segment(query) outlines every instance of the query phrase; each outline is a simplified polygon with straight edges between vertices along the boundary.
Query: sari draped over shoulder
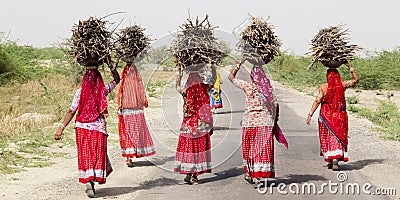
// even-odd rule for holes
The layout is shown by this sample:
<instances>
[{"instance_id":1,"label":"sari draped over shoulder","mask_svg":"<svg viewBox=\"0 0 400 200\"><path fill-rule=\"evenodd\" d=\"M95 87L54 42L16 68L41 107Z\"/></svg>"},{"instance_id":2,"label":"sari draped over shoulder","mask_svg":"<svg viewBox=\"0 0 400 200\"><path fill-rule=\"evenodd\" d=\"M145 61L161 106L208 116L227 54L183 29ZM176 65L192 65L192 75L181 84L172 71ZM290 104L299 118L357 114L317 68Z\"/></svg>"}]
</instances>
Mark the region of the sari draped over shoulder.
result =
<instances>
[{"instance_id":1,"label":"sari draped over shoulder","mask_svg":"<svg viewBox=\"0 0 400 200\"><path fill-rule=\"evenodd\" d=\"M72 110L77 111L75 130L78 159L79 182L85 184L90 181L96 181L101 184L106 183L107 176L113 171L107 152L107 138L106 123L104 117L108 115L107 107L108 107L106 96L116 85L114 81L106 85L104 83L100 72L96 69L87 69L83 77L81 89L78 89L76 93L72 104L70 108Z\"/></svg>"},{"instance_id":2,"label":"sari draped over shoulder","mask_svg":"<svg viewBox=\"0 0 400 200\"><path fill-rule=\"evenodd\" d=\"M202 79L198 73L191 73L188 78L183 96L184 100L183 115L183 119L180 130L180 134L177 146L175 161L176 159L176 164L174 171L183 174L191 174L195 176L205 173L211 173L211 142L210 137L212 130L212 125L213 121L212 116L207 85L203 83Z\"/></svg>"},{"instance_id":3,"label":"sari draped over shoulder","mask_svg":"<svg viewBox=\"0 0 400 200\"><path fill-rule=\"evenodd\" d=\"M107 95L102 77L100 73L97 69L87 69L83 77L81 90L76 119L76 121L81 122L92 122L102 115L104 116L108 116L108 112L107 108L108 106L106 97Z\"/></svg>"},{"instance_id":4,"label":"sari draped over shoulder","mask_svg":"<svg viewBox=\"0 0 400 200\"><path fill-rule=\"evenodd\" d=\"M348 116L346 110L346 105L344 89L342 83L342 81L337 69L329 69L327 73L327 77L328 85L327 92L321 103L320 120L329 131L338 141L343 147L345 151L347 151L348 141Z\"/></svg>"},{"instance_id":5,"label":"sari draped over shoulder","mask_svg":"<svg viewBox=\"0 0 400 200\"><path fill-rule=\"evenodd\" d=\"M118 94L118 125L120 144L123 157L130 158L136 157L137 158L150 156L156 154L154 144L149 130L146 121L143 109L148 106L148 103L141 75L135 66L126 65L122 73L121 82Z\"/></svg>"},{"instance_id":6,"label":"sari draped over shoulder","mask_svg":"<svg viewBox=\"0 0 400 200\"><path fill-rule=\"evenodd\" d=\"M118 98L118 107L121 108L136 108L143 109L143 108L148 106L148 104L146 95L143 83L142 78L136 67L127 65L124 69L121 76L121 84L119 89Z\"/></svg>"},{"instance_id":7,"label":"sari draped over shoulder","mask_svg":"<svg viewBox=\"0 0 400 200\"><path fill-rule=\"evenodd\" d=\"M266 106L270 114L271 113L273 112L272 106L273 108L273 102L277 100L276 99L273 94L273 88L271 84L270 80L266 75L264 71L261 67L253 67L253 68L250 75L251 77L252 82L257 85L258 90L261 95L260 96L261 102L263 102ZM279 125L275 119L272 119L275 121L273 129L273 133L278 142L282 144L287 148L288 148L288 143ZM279 110L276 110L277 114L279 114Z\"/></svg>"},{"instance_id":8,"label":"sari draped over shoulder","mask_svg":"<svg viewBox=\"0 0 400 200\"><path fill-rule=\"evenodd\" d=\"M213 120L212 116L211 109L208 92L208 85L204 84L199 74L195 73L191 73L188 78L186 85L186 90L184 110L184 118L181 126L181 130L189 130L191 133L196 134L200 132L208 132L211 128Z\"/></svg>"}]
</instances>

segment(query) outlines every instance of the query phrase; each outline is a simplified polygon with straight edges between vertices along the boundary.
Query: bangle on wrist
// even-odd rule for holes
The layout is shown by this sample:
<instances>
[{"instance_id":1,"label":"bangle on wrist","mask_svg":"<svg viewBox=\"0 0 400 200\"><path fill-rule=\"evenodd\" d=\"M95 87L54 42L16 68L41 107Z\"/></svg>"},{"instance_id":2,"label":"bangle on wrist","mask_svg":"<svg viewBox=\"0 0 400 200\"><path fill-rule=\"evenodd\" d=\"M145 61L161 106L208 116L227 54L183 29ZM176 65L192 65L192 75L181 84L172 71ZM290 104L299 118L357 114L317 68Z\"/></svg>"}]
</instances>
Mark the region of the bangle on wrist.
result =
<instances>
[{"instance_id":1,"label":"bangle on wrist","mask_svg":"<svg viewBox=\"0 0 400 200\"><path fill-rule=\"evenodd\" d=\"M311 117L314 115L309 113L307 114Z\"/></svg>"},{"instance_id":2,"label":"bangle on wrist","mask_svg":"<svg viewBox=\"0 0 400 200\"><path fill-rule=\"evenodd\" d=\"M60 123L59 128L65 129L65 127L62 123L61 125Z\"/></svg>"}]
</instances>

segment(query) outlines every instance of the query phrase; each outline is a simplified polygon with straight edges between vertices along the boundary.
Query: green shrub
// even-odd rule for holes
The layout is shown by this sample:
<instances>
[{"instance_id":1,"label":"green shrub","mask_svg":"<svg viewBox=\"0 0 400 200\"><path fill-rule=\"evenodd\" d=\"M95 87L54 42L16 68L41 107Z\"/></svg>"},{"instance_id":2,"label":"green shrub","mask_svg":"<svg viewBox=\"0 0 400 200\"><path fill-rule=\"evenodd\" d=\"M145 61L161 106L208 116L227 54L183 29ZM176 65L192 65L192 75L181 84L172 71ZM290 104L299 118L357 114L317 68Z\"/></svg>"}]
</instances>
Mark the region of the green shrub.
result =
<instances>
[{"instance_id":1,"label":"green shrub","mask_svg":"<svg viewBox=\"0 0 400 200\"><path fill-rule=\"evenodd\" d=\"M0 84L2 84L1 81L2 80L6 78L10 75L11 70L13 69L13 65L8 55L5 50L4 46L1 43L0 45Z\"/></svg>"},{"instance_id":2,"label":"green shrub","mask_svg":"<svg viewBox=\"0 0 400 200\"><path fill-rule=\"evenodd\" d=\"M357 96L349 96L351 97L346 97L346 100L348 104L357 104L359 100L359 97Z\"/></svg>"}]
</instances>

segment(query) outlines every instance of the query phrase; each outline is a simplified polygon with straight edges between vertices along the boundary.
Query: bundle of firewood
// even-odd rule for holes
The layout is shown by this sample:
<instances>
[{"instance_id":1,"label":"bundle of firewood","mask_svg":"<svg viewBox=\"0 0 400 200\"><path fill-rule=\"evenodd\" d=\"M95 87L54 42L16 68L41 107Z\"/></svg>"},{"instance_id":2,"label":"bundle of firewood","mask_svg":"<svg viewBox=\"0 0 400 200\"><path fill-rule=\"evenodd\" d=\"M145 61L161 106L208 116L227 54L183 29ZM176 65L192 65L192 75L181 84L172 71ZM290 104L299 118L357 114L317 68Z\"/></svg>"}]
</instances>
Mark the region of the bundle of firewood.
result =
<instances>
[{"instance_id":1,"label":"bundle of firewood","mask_svg":"<svg viewBox=\"0 0 400 200\"><path fill-rule=\"evenodd\" d=\"M312 62L308 68L310 68L314 63L318 61L325 62L335 62L342 63L348 60L352 60L356 58L356 51L362 49L357 45L349 44L349 36L348 29L344 29L343 26L332 26L320 29L318 33L314 37L311 41L311 52L306 53L312 57L311 63Z\"/></svg>"},{"instance_id":2,"label":"bundle of firewood","mask_svg":"<svg viewBox=\"0 0 400 200\"><path fill-rule=\"evenodd\" d=\"M78 24L73 26L72 33L72 37L67 40L67 43L69 47L68 53L72 56L75 61L84 66L97 66L102 64L105 62L113 48L111 41L112 34L108 31L106 27L107 21L93 17L92 17L87 20L83 21L79 21Z\"/></svg>"},{"instance_id":3,"label":"bundle of firewood","mask_svg":"<svg viewBox=\"0 0 400 200\"><path fill-rule=\"evenodd\" d=\"M144 34L144 29L137 25L133 25L135 26L128 27L120 30L120 32L116 34L117 36L115 42L115 46L116 56L127 62L131 62L140 54L144 54L148 48L148 47L150 43L150 38Z\"/></svg>"},{"instance_id":4,"label":"bundle of firewood","mask_svg":"<svg viewBox=\"0 0 400 200\"><path fill-rule=\"evenodd\" d=\"M174 58L174 62L177 68L185 69L189 66L205 66L201 64L213 64L217 65L221 64L223 59L227 54L222 50L219 42L214 36L213 30L217 27L212 26L208 20L208 16L206 16L205 19L200 22L197 16L195 23L189 17L186 22L180 27L181 30L177 33L175 38L169 50L173 54ZM197 67L193 67L194 70Z\"/></svg>"},{"instance_id":5,"label":"bundle of firewood","mask_svg":"<svg viewBox=\"0 0 400 200\"><path fill-rule=\"evenodd\" d=\"M275 56L279 56L280 52L279 47L281 46L281 42L272 30L276 27L266 22L269 21L261 18L252 17L252 21L245 29L241 34L241 39L238 45L240 51L242 52L242 56L244 59L256 61L258 63L267 63L272 60L273 60Z\"/></svg>"}]
</instances>

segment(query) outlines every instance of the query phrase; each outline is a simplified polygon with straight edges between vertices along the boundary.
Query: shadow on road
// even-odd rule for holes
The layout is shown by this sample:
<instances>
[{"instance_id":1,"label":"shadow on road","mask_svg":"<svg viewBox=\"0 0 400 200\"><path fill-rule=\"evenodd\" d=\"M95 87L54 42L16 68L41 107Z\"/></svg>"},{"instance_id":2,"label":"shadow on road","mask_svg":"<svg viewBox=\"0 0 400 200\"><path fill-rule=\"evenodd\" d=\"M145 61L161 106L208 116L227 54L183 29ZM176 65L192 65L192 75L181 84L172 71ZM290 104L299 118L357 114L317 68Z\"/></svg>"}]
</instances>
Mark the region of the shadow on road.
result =
<instances>
[{"instance_id":1,"label":"shadow on road","mask_svg":"<svg viewBox=\"0 0 400 200\"><path fill-rule=\"evenodd\" d=\"M178 180L163 177L149 181L145 181L138 186L134 187L118 187L104 188L97 190L96 191L96 195L98 198L105 197L111 197L120 196L120 195L132 193L139 190L146 190L158 187L162 187L167 186L176 185L180 182Z\"/></svg>"},{"instance_id":2,"label":"shadow on road","mask_svg":"<svg viewBox=\"0 0 400 200\"><path fill-rule=\"evenodd\" d=\"M215 114L219 115L220 114L224 114L239 113L244 113L244 110L239 110L235 111L228 111L216 112Z\"/></svg>"},{"instance_id":3,"label":"shadow on road","mask_svg":"<svg viewBox=\"0 0 400 200\"><path fill-rule=\"evenodd\" d=\"M215 131L222 130L241 130L241 128L226 127L215 126L214 129Z\"/></svg>"},{"instance_id":4,"label":"shadow on road","mask_svg":"<svg viewBox=\"0 0 400 200\"><path fill-rule=\"evenodd\" d=\"M244 174L243 168L233 168L217 173L215 173L213 174L217 176L211 177L209 178L201 179L201 183L206 183L218 181L224 180L229 178L239 176Z\"/></svg>"},{"instance_id":5,"label":"shadow on road","mask_svg":"<svg viewBox=\"0 0 400 200\"><path fill-rule=\"evenodd\" d=\"M366 166L376 164L380 164L384 162L384 159L367 159L365 160L360 160L353 162L348 163L340 165L340 169L344 171L348 171L357 170L363 169Z\"/></svg>"},{"instance_id":6,"label":"shadow on road","mask_svg":"<svg viewBox=\"0 0 400 200\"><path fill-rule=\"evenodd\" d=\"M134 161L135 167L139 167L150 166L162 165L166 163L166 162L173 161L175 160L175 156L170 156L172 157L168 157L164 159L159 159L157 158L144 161Z\"/></svg>"},{"instance_id":7,"label":"shadow on road","mask_svg":"<svg viewBox=\"0 0 400 200\"><path fill-rule=\"evenodd\" d=\"M312 181L324 181L329 180L324 177L319 175L303 174L289 174L284 178L282 179L278 179L270 181L268 182L275 183L275 185L277 185L281 183L288 185L292 183L304 183Z\"/></svg>"}]
</instances>

